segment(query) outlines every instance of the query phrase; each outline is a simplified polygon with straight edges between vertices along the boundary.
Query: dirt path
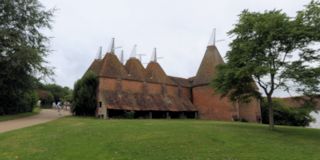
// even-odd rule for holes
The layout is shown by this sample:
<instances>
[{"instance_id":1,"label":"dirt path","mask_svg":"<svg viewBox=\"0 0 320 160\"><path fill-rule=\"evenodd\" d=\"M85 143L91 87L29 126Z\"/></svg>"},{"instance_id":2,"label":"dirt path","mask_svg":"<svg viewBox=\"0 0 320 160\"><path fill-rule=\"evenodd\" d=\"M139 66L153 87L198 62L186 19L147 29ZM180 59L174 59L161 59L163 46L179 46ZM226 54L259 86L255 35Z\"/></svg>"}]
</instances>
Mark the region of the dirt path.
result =
<instances>
[{"instance_id":1,"label":"dirt path","mask_svg":"<svg viewBox=\"0 0 320 160\"><path fill-rule=\"evenodd\" d=\"M47 122L57 119L64 116L70 115L69 111L62 111L60 116L57 111L52 109L42 109L38 115L31 116L29 117L21 118L13 120L6 121L2 122L0 122L0 133L22 128L30 126Z\"/></svg>"}]
</instances>

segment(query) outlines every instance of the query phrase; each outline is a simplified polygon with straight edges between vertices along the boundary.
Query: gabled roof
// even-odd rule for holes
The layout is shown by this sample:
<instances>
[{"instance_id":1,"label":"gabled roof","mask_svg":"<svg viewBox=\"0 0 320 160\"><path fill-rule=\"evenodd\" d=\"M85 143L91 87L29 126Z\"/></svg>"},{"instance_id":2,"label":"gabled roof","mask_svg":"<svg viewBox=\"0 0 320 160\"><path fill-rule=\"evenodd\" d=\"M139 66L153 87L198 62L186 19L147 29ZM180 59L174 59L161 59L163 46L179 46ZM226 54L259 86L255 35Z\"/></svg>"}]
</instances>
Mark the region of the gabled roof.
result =
<instances>
[{"instance_id":1,"label":"gabled roof","mask_svg":"<svg viewBox=\"0 0 320 160\"><path fill-rule=\"evenodd\" d=\"M216 46L212 45L210 46L208 46L206 51L199 68L195 78L193 81L193 85L202 85L209 84L212 80L216 73L216 66L220 64L223 64L224 62Z\"/></svg>"},{"instance_id":2,"label":"gabled roof","mask_svg":"<svg viewBox=\"0 0 320 160\"><path fill-rule=\"evenodd\" d=\"M128 78L131 79L142 81L144 81L146 77L146 71L145 69L141 63L137 58L131 58L126 62L125 67L126 69L128 74Z\"/></svg>"},{"instance_id":3,"label":"gabled roof","mask_svg":"<svg viewBox=\"0 0 320 160\"><path fill-rule=\"evenodd\" d=\"M175 83L169 78L161 67L157 62L152 61L147 65L146 72L146 80L149 82L163 83L167 84L171 84L175 85Z\"/></svg>"},{"instance_id":4,"label":"gabled roof","mask_svg":"<svg viewBox=\"0 0 320 160\"><path fill-rule=\"evenodd\" d=\"M107 53L103 59L103 60L99 76L103 76L117 78L126 78L128 73L127 72L125 68L121 63L115 54L111 53Z\"/></svg>"}]
</instances>

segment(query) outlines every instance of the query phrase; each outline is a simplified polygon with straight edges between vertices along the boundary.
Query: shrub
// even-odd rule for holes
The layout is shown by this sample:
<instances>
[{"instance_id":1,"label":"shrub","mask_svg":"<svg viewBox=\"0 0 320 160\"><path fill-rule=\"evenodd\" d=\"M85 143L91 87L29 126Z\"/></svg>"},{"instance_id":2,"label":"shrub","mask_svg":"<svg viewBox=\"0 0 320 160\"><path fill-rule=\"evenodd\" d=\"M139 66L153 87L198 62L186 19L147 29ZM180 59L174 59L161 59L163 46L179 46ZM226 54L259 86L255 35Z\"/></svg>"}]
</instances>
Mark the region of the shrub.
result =
<instances>
[{"instance_id":1,"label":"shrub","mask_svg":"<svg viewBox=\"0 0 320 160\"><path fill-rule=\"evenodd\" d=\"M310 116L310 112L313 110L313 106L312 108L308 103L308 106L304 105L299 108L289 107L291 106L286 106L285 103L278 99L274 99L273 105L274 111L274 121L276 125L280 125L299 126L308 126L310 122L314 121L314 119ZM261 104L262 123L268 124L269 123L268 114L268 108L265 100L263 100Z\"/></svg>"},{"instance_id":2,"label":"shrub","mask_svg":"<svg viewBox=\"0 0 320 160\"><path fill-rule=\"evenodd\" d=\"M98 79L95 73L89 71L79 80L75 83L73 92L73 96L72 111L75 115L86 116L91 116L95 115L96 108L97 104L97 98L96 93L98 85Z\"/></svg>"}]
</instances>

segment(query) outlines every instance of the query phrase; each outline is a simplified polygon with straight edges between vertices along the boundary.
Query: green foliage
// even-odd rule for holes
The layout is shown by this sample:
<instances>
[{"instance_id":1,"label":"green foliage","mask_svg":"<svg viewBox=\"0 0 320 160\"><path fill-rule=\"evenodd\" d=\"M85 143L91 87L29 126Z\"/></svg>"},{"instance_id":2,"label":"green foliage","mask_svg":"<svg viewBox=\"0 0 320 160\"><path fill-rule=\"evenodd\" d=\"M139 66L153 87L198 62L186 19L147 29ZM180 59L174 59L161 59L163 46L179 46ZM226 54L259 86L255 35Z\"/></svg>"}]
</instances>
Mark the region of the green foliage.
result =
<instances>
[{"instance_id":1,"label":"green foliage","mask_svg":"<svg viewBox=\"0 0 320 160\"><path fill-rule=\"evenodd\" d=\"M89 71L79 80L75 83L73 93L73 97L72 112L76 115L91 116L95 115L95 113L97 105L97 95L98 79L95 73Z\"/></svg>"},{"instance_id":2,"label":"green foliage","mask_svg":"<svg viewBox=\"0 0 320 160\"><path fill-rule=\"evenodd\" d=\"M32 110L33 92L35 85L38 80L35 75L44 76L51 74L51 70L46 67L44 58L47 56L47 44L48 38L41 33L45 28L50 28L50 22L52 14L52 11L45 11L43 7L38 0L19 1L7 0L2 0L0 4L0 69L0 115L7 114L13 114Z\"/></svg>"},{"instance_id":3,"label":"green foliage","mask_svg":"<svg viewBox=\"0 0 320 160\"><path fill-rule=\"evenodd\" d=\"M57 84L44 84L39 87L39 89L47 91L51 93L53 97L53 100L57 102L58 101L69 101L71 99L70 96L71 94L72 96L72 91L71 89L67 87L63 87Z\"/></svg>"},{"instance_id":4,"label":"green foliage","mask_svg":"<svg viewBox=\"0 0 320 160\"><path fill-rule=\"evenodd\" d=\"M257 88L253 79L248 73L243 73L243 71L241 70L234 69L233 67L228 64L224 64L217 67L218 71L216 75L216 78L212 81L210 85L215 89L215 91L222 94L222 96L229 96L230 100L232 101L236 101L249 102L253 96L254 97L260 99L261 95Z\"/></svg>"},{"instance_id":5,"label":"green foliage","mask_svg":"<svg viewBox=\"0 0 320 160\"><path fill-rule=\"evenodd\" d=\"M291 106L286 106L284 102L283 102L279 99L273 99L274 115L274 123L277 125L301 126L308 126L310 122L313 122L314 120L310 114L311 110L312 112L315 106L311 106L307 103L299 108L289 107ZM262 123L266 123L265 124L269 123L268 114L268 105L266 101L267 100L263 100L261 104Z\"/></svg>"},{"instance_id":6,"label":"green foliage","mask_svg":"<svg viewBox=\"0 0 320 160\"><path fill-rule=\"evenodd\" d=\"M214 89L223 96L227 96L233 101L250 101L250 97L261 97L255 82L259 85L267 97L268 105L272 110L272 96L275 90L294 91L310 96L320 93L320 50L318 45L312 45L320 42L320 2L316 1L311 1L304 10L298 12L296 17L290 18L287 14L280 10L272 10L261 13L245 10L240 14L238 23L235 26L228 34L235 38L230 45L231 50L226 53L227 63L218 66L218 73L212 83ZM273 113L271 110L270 115L270 127L273 128ZM294 82L295 86L288 82Z\"/></svg>"},{"instance_id":7,"label":"green foliage","mask_svg":"<svg viewBox=\"0 0 320 160\"><path fill-rule=\"evenodd\" d=\"M73 94L72 90L68 90L70 91L65 95L64 96L62 99L63 99L63 101L73 102L72 101L72 92Z\"/></svg>"},{"instance_id":8,"label":"green foliage","mask_svg":"<svg viewBox=\"0 0 320 160\"><path fill-rule=\"evenodd\" d=\"M40 82L38 82L37 87L37 92L41 101L41 107L44 108L51 108L53 102L59 102L57 101L67 102L65 101L71 102L72 100L72 91L71 89L67 87L63 87L57 84L43 84Z\"/></svg>"},{"instance_id":9,"label":"green foliage","mask_svg":"<svg viewBox=\"0 0 320 160\"><path fill-rule=\"evenodd\" d=\"M39 98L41 101L41 107L44 108L51 108L52 106L53 101L54 103L54 98L52 93L49 91L47 91L42 89L38 89L37 91Z\"/></svg>"},{"instance_id":10,"label":"green foliage","mask_svg":"<svg viewBox=\"0 0 320 160\"><path fill-rule=\"evenodd\" d=\"M31 92L26 94L26 98L27 104L26 106L31 106L29 107L28 107L26 111L28 112L32 112L33 110L36 106L39 99L39 98L36 92L34 91Z\"/></svg>"},{"instance_id":11,"label":"green foliage","mask_svg":"<svg viewBox=\"0 0 320 160\"><path fill-rule=\"evenodd\" d=\"M279 10L267 11L263 13L251 12L245 10L240 15L240 19L234 29L229 32L229 34L236 37L230 45L231 49L227 54L227 63L220 66L217 78L213 82L214 88L221 93L230 95L233 100L238 99L243 99L242 96L247 95L258 95L254 88L254 79L264 91L266 95L272 95L275 89L280 89L289 90L288 81L293 81L299 84L295 91L301 91L303 90L307 92L306 88L309 87L319 91L320 75L320 65L314 62L320 59L320 55L315 49L311 49L309 45L315 41L319 42L320 40L313 36L318 34L317 29L308 27L304 21L300 20L298 14L296 19L291 20L286 14Z\"/></svg>"}]
</instances>

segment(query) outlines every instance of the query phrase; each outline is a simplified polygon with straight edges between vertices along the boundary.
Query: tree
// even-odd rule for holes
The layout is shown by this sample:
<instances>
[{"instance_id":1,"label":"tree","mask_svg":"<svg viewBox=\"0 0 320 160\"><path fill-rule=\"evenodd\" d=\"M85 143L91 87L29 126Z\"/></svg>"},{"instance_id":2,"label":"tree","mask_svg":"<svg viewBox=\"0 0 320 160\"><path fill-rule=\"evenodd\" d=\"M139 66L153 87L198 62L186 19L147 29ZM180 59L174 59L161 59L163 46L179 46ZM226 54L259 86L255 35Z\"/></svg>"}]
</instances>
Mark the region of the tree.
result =
<instances>
[{"instance_id":1,"label":"tree","mask_svg":"<svg viewBox=\"0 0 320 160\"><path fill-rule=\"evenodd\" d=\"M40 89L45 90L51 92L52 96L53 94L54 100L55 102L64 100L65 97L71 94L72 90L67 87L63 87L57 84L45 84L41 86Z\"/></svg>"},{"instance_id":2,"label":"tree","mask_svg":"<svg viewBox=\"0 0 320 160\"><path fill-rule=\"evenodd\" d=\"M44 108L51 108L52 106L53 101L54 103L54 97L50 91L43 90L41 89L37 89L37 94L39 98L40 101L41 99L41 107Z\"/></svg>"},{"instance_id":3,"label":"tree","mask_svg":"<svg viewBox=\"0 0 320 160\"><path fill-rule=\"evenodd\" d=\"M67 101L70 102L72 101L72 90L68 87L63 87L57 84L51 83L53 84L43 84L42 82L38 81L36 85L36 90L40 100L41 100L41 103L42 107L52 107L52 103L60 101L65 102Z\"/></svg>"},{"instance_id":4,"label":"tree","mask_svg":"<svg viewBox=\"0 0 320 160\"><path fill-rule=\"evenodd\" d=\"M46 11L38 0L2 0L0 4L0 85L0 115L7 114L12 114L20 112L25 112L26 108L30 107L30 103L28 101L28 94L32 93L38 78L51 74L53 72L45 65L46 61L44 59L47 55L48 51L47 46L48 39L41 31L50 27L50 23L53 12L53 10Z\"/></svg>"},{"instance_id":5,"label":"tree","mask_svg":"<svg viewBox=\"0 0 320 160\"><path fill-rule=\"evenodd\" d=\"M89 71L79 80L75 83L73 93L72 108L72 112L76 115L92 116L96 114L95 113L97 105L97 95L98 79L95 73Z\"/></svg>"},{"instance_id":6,"label":"tree","mask_svg":"<svg viewBox=\"0 0 320 160\"><path fill-rule=\"evenodd\" d=\"M273 106L272 96L275 90L283 90L288 91L293 90L308 95L312 95L319 93L320 75L320 66L319 62L320 58L319 51L313 44L320 41L320 2L313 1L303 10L298 12L296 18L291 18L280 10L265 11L264 13L252 12L245 10L239 15L239 21L232 30L227 33L235 38L230 45L231 50L226 53L227 63L219 66L217 75L212 84L215 90L223 96L227 96L233 101L250 101L252 97L262 98L262 97L255 84L256 82L263 91L267 98L267 102L269 113L269 121L270 129L274 129Z\"/></svg>"}]
</instances>

